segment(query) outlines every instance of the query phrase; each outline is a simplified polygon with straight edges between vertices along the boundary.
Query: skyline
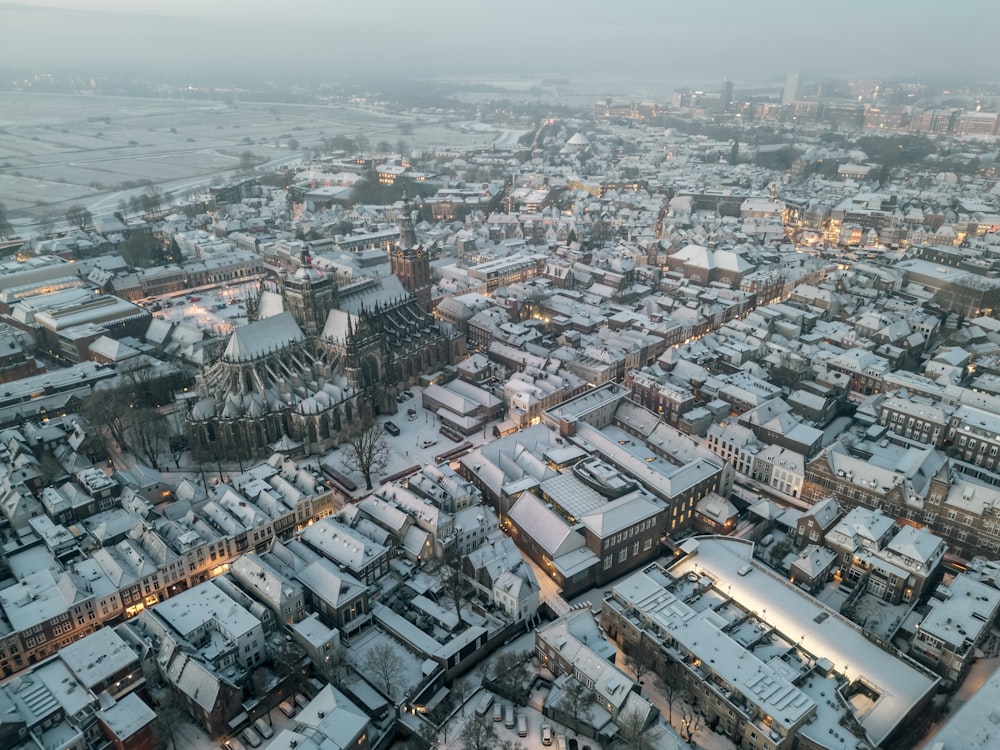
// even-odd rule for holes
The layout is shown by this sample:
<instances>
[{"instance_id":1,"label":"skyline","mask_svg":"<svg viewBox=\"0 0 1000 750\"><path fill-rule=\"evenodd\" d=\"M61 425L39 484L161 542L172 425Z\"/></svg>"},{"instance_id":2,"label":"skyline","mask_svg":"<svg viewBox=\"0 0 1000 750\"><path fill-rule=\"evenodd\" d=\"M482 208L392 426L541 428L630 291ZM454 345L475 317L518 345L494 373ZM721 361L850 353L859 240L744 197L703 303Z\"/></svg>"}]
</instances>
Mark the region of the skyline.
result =
<instances>
[{"instance_id":1,"label":"skyline","mask_svg":"<svg viewBox=\"0 0 1000 750\"><path fill-rule=\"evenodd\" d=\"M969 24L969 18L989 10L984 2L967 3L961 16L938 17L895 1L872 7L853 0L838 7L836 16L827 17L783 0L759 5L723 1L709 18L701 10L633 1L623 10L592 1L573 3L562 0L538 6L515 0L498 13L494 8L445 0L423 4L386 0L335 9L314 0L297 0L278 7L271 3L224 0L206 5L187 1L132 4L117 0L51 0L44 4L0 3L2 67L109 75L120 69L135 75L164 74L311 80L402 73L408 78L563 76L576 80L591 76L655 90L657 82L733 80L738 86L780 82L788 71L799 71L803 77L848 77L977 81L981 72L991 71L989 24Z\"/></svg>"}]
</instances>

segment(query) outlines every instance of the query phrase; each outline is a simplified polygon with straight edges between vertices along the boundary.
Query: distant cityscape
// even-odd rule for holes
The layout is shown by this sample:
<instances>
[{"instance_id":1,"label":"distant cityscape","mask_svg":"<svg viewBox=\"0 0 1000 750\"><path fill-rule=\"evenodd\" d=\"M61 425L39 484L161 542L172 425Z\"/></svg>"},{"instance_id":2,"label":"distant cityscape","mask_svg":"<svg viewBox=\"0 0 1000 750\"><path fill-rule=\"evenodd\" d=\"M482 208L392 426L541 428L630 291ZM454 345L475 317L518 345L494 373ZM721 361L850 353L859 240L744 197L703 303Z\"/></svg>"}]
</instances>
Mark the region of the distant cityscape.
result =
<instances>
[{"instance_id":1,"label":"distant cityscape","mask_svg":"<svg viewBox=\"0 0 1000 750\"><path fill-rule=\"evenodd\" d=\"M1000 86L901 80L840 80L792 72L763 86L731 81L637 95L594 91L597 82L559 77L234 85L21 73L0 85L0 693L0 747L15 749L517 750L521 749L969 750L999 745L1000 644Z\"/></svg>"}]
</instances>

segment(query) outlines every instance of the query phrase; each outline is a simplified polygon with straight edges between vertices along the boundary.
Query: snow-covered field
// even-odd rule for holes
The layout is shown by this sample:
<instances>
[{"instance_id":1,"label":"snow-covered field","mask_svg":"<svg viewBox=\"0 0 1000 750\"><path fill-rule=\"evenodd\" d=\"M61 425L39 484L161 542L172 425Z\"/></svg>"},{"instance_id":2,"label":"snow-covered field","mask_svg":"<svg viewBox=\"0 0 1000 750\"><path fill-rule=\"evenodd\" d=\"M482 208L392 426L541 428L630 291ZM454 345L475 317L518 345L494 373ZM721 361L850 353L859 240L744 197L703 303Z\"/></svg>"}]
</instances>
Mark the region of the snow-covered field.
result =
<instances>
[{"instance_id":1,"label":"snow-covered field","mask_svg":"<svg viewBox=\"0 0 1000 750\"><path fill-rule=\"evenodd\" d=\"M437 116L389 113L362 107L219 102L103 96L7 93L0 93L0 200L10 212L59 213L75 201L90 206L102 195L119 191L124 184L147 180L166 189L200 177L206 185L212 177L238 169L240 154L247 150L268 161L289 153L288 144L293 138L305 149L327 137L364 135L373 146L382 140L394 145L403 139L412 149L443 147L451 149L487 146L500 135L504 144L512 136L488 125L473 129L457 126L446 113Z\"/></svg>"}]
</instances>

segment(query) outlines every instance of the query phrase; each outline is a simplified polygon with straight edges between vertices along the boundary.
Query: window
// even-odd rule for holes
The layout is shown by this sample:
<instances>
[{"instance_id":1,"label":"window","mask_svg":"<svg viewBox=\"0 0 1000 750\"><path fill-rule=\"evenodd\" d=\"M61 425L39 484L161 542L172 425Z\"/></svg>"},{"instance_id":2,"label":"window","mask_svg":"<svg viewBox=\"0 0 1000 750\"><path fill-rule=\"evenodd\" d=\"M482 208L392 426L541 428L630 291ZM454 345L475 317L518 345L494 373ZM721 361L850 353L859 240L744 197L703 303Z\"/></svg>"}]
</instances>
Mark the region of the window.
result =
<instances>
[{"instance_id":1,"label":"window","mask_svg":"<svg viewBox=\"0 0 1000 750\"><path fill-rule=\"evenodd\" d=\"M619 563L625 562L627 558L628 552L627 547L619 551L618 559Z\"/></svg>"},{"instance_id":2,"label":"window","mask_svg":"<svg viewBox=\"0 0 1000 750\"><path fill-rule=\"evenodd\" d=\"M639 541L636 541L633 546L633 550L632 554L634 555L638 555L639 553L639 547L640 545Z\"/></svg>"},{"instance_id":3,"label":"window","mask_svg":"<svg viewBox=\"0 0 1000 750\"><path fill-rule=\"evenodd\" d=\"M643 548L644 551L648 551L652 546L652 541L651 539L647 539L644 543Z\"/></svg>"},{"instance_id":4,"label":"window","mask_svg":"<svg viewBox=\"0 0 1000 750\"><path fill-rule=\"evenodd\" d=\"M611 568L613 563L613 555L607 555L604 559L603 566L603 570L607 570Z\"/></svg>"}]
</instances>

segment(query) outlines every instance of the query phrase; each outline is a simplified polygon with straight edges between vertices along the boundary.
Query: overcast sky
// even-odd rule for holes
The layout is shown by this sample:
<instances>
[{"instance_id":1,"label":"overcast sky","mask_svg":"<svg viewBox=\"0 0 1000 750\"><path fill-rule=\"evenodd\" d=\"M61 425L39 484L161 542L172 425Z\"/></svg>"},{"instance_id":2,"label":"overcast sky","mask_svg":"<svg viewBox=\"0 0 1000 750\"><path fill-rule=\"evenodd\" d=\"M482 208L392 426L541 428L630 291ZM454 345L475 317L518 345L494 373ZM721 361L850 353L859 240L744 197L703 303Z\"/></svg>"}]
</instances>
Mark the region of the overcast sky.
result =
<instances>
[{"instance_id":1,"label":"overcast sky","mask_svg":"<svg viewBox=\"0 0 1000 750\"><path fill-rule=\"evenodd\" d=\"M499 78L526 75L584 77L589 75L694 83L729 78L743 84L782 79L788 70L815 76L997 80L1000 68L993 53L999 12L995 0L963 0L957 3L890 0L839 0L830 4L800 0L714 0L705 4L664 0L511 0L490 3L477 0L38 0L21 4L0 2L0 67L80 71L85 74L197 71L232 74L241 70L288 79L301 72L311 78L400 71L405 77L472 76Z\"/></svg>"}]
</instances>

